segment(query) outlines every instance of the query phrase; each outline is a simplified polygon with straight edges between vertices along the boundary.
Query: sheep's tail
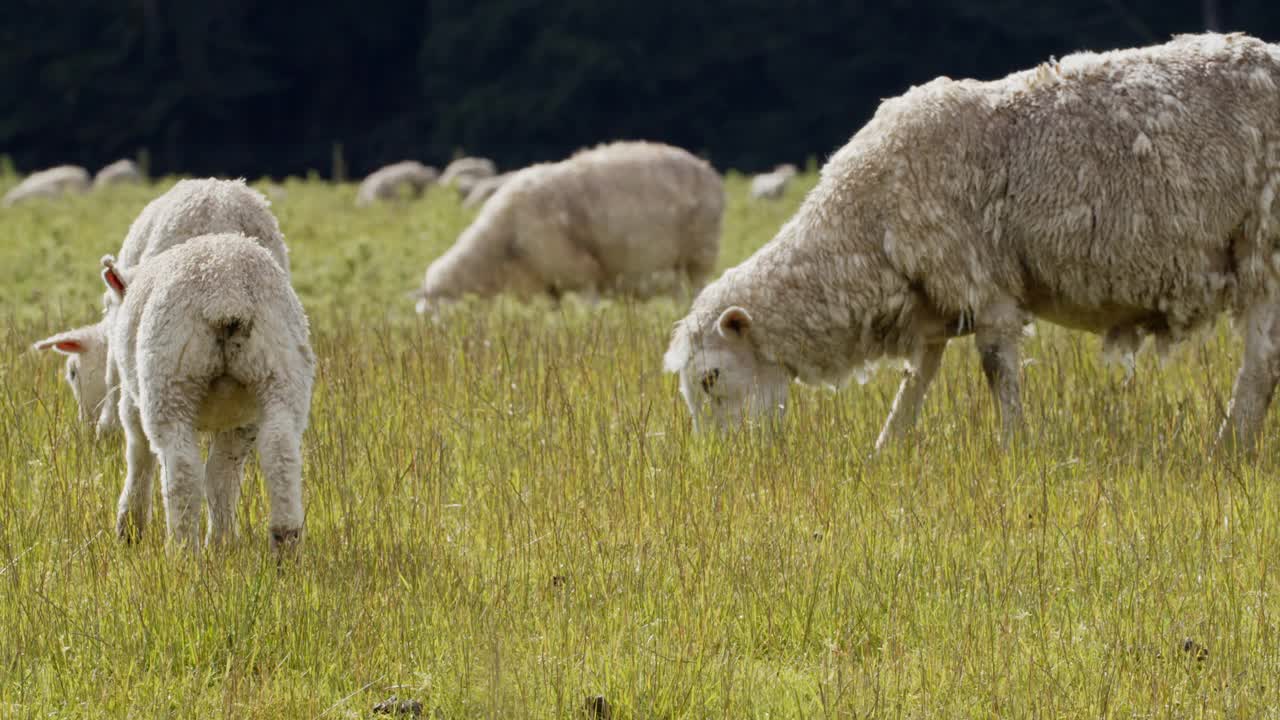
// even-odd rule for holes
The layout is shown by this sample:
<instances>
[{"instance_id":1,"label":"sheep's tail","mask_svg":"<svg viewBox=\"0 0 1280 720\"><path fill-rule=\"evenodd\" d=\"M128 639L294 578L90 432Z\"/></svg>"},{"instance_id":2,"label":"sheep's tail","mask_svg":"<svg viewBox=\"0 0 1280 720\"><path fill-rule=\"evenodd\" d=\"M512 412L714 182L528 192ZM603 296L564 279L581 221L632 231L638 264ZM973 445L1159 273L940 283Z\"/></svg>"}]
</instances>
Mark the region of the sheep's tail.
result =
<instances>
[{"instance_id":1,"label":"sheep's tail","mask_svg":"<svg viewBox=\"0 0 1280 720\"><path fill-rule=\"evenodd\" d=\"M201 314L216 340L220 343L234 339L246 340L252 332L254 321L258 314L252 298L245 293L228 292L209 298L203 305Z\"/></svg>"},{"instance_id":2,"label":"sheep's tail","mask_svg":"<svg viewBox=\"0 0 1280 720\"><path fill-rule=\"evenodd\" d=\"M230 316L214 320L211 325L219 342L225 342L235 339L243 340L248 338L252 332L253 324L252 320L235 316Z\"/></svg>"}]
</instances>

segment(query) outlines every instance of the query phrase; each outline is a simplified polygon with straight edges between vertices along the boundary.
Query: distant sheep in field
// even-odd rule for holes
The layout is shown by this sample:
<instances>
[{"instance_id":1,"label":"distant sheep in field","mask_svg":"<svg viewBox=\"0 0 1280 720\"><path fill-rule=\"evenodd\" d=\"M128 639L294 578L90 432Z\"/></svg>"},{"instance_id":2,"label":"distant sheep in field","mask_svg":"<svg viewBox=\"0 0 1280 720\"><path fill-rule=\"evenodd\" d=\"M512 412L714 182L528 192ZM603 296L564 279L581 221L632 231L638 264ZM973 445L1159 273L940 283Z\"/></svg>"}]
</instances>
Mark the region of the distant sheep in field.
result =
<instances>
[{"instance_id":1,"label":"distant sheep in field","mask_svg":"<svg viewBox=\"0 0 1280 720\"><path fill-rule=\"evenodd\" d=\"M104 167L94 176L93 185L95 189L112 185L123 184L137 184L145 182L146 178L139 167L134 161L127 159L121 159Z\"/></svg>"},{"instance_id":2,"label":"distant sheep in field","mask_svg":"<svg viewBox=\"0 0 1280 720\"><path fill-rule=\"evenodd\" d=\"M315 365L305 313L279 260L254 240L237 233L199 236L154 256L127 272L116 269L110 257L104 258L104 279L119 306L109 334L112 361L120 381L119 415L125 431L127 476L118 507L117 531L123 539L135 539L145 527L150 514L154 468L159 461L169 540L198 549L201 504L209 498L208 544L216 544L234 536L236 507L246 458L256 443L270 500L269 539L274 550L296 544L303 529L301 436L307 427ZM197 431L213 433L207 463L202 463Z\"/></svg>"},{"instance_id":3,"label":"distant sheep in field","mask_svg":"<svg viewBox=\"0 0 1280 720\"><path fill-rule=\"evenodd\" d=\"M90 189L90 174L82 167L70 165L63 165L36 172L27 177L7 193L0 202L5 208L38 198L55 198L70 194L83 194Z\"/></svg>"},{"instance_id":4,"label":"distant sheep in field","mask_svg":"<svg viewBox=\"0 0 1280 720\"><path fill-rule=\"evenodd\" d=\"M796 165L784 164L776 167L773 171L756 175L752 179L750 187L751 197L758 199L777 199L781 197L792 179L797 173Z\"/></svg>"},{"instance_id":5,"label":"distant sheep in field","mask_svg":"<svg viewBox=\"0 0 1280 720\"><path fill-rule=\"evenodd\" d=\"M436 169L415 161L405 161L383 167L366 177L359 187L357 197L357 206L367 206L380 201L395 201L411 197L416 198L421 196L425 189L437 181L438 173Z\"/></svg>"},{"instance_id":6,"label":"distant sheep in field","mask_svg":"<svg viewBox=\"0 0 1280 720\"><path fill-rule=\"evenodd\" d=\"M148 204L131 225L116 259L116 266L124 272L150 257L197 236L214 233L237 232L256 238L287 273L289 261L283 235L266 199L239 180L200 179L179 181L171 189ZM112 391L113 379L107 377L108 333L113 304L109 292L104 298L104 316L99 322L57 334L35 344L36 349L52 349L67 355L66 378L77 400L81 421L96 424L101 435L117 428L116 401Z\"/></svg>"},{"instance_id":7,"label":"distant sheep in field","mask_svg":"<svg viewBox=\"0 0 1280 720\"><path fill-rule=\"evenodd\" d=\"M474 184L466 195L462 204L464 208L472 209L480 207L491 197L516 173L508 172L478 181Z\"/></svg>"},{"instance_id":8,"label":"distant sheep in field","mask_svg":"<svg viewBox=\"0 0 1280 720\"><path fill-rule=\"evenodd\" d=\"M1021 427L1019 340L1032 317L1104 335L1107 348L1131 354L1149 334L1161 349L1192 335L1225 311L1235 316L1244 338L1244 357L1219 443L1252 447L1280 372L1280 53L1280 48L1246 36L1204 34L1141 49L1079 54L992 82L940 78L883 103L874 118L831 158L800 209L771 242L703 290L675 330L664 366L675 373L696 423L728 424L782 414L791 380L839 387L855 369L883 357L905 358L907 370L877 447L910 429L949 340L972 332L1007 435Z\"/></svg>"},{"instance_id":9,"label":"distant sheep in field","mask_svg":"<svg viewBox=\"0 0 1280 720\"><path fill-rule=\"evenodd\" d=\"M713 268L718 253L724 196L721 178L705 161L672 146L640 142L620 142L580 152L561 162L531 166L514 174L488 202L454 245L427 269L424 285L417 295L419 313L468 294L489 296L508 291L522 297L569 292L621 292L642 297L700 286Z\"/></svg>"},{"instance_id":10,"label":"distant sheep in field","mask_svg":"<svg viewBox=\"0 0 1280 720\"><path fill-rule=\"evenodd\" d=\"M463 198L467 197L474 187L480 182L494 177L497 173L495 164L490 160L482 158L464 157L453 161L446 167L439 179L439 184L443 186L453 186Z\"/></svg>"}]
</instances>

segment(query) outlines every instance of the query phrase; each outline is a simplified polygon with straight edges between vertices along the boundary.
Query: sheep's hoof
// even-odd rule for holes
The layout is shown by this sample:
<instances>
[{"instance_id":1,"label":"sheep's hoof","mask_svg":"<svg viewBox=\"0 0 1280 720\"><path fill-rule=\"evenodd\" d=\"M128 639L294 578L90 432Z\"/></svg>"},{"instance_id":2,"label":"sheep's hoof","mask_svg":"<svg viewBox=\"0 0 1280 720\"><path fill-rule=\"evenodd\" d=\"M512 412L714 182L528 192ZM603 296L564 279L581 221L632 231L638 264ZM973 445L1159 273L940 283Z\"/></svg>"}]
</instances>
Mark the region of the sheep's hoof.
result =
<instances>
[{"instance_id":1,"label":"sheep's hoof","mask_svg":"<svg viewBox=\"0 0 1280 720\"><path fill-rule=\"evenodd\" d=\"M302 528L292 528L288 529L271 529L271 549L277 553L281 553L295 549L301 542Z\"/></svg>"},{"instance_id":2,"label":"sheep's hoof","mask_svg":"<svg viewBox=\"0 0 1280 720\"><path fill-rule=\"evenodd\" d=\"M127 514L122 514L117 518L116 529L116 533L119 540L125 544L132 545L140 541L142 533L142 528Z\"/></svg>"}]
</instances>

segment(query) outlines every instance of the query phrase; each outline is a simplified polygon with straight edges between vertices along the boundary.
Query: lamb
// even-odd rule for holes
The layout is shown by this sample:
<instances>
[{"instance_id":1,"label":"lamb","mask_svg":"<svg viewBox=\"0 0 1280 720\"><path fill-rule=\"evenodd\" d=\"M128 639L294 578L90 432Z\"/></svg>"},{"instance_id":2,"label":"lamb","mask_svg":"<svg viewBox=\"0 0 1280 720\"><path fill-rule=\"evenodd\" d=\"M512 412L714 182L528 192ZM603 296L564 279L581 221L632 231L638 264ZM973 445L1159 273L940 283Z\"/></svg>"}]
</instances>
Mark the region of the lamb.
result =
<instances>
[{"instance_id":1,"label":"lamb","mask_svg":"<svg viewBox=\"0 0 1280 720\"><path fill-rule=\"evenodd\" d=\"M494 177L497 173L495 164L490 160L484 158L464 157L453 161L448 165L440 176L439 183L444 186L454 186L463 198L467 197L476 184L484 180Z\"/></svg>"},{"instance_id":2,"label":"lamb","mask_svg":"<svg viewBox=\"0 0 1280 720\"><path fill-rule=\"evenodd\" d=\"M136 539L148 522L154 464L159 459L169 541L197 550L200 508L206 493L210 502L206 544L222 543L235 535L235 512L247 453L256 444L270 499L270 544L275 551L297 544L304 524L301 491L301 437L307 425L315 366L306 316L283 267L260 243L239 233L200 235L152 257L126 273L105 257L103 276L119 307L109 329L110 356L120 378L119 414L125 430L127 477L118 505L117 532L124 540ZM208 459L202 468L197 431L213 433Z\"/></svg>"},{"instance_id":3,"label":"lamb","mask_svg":"<svg viewBox=\"0 0 1280 720\"><path fill-rule=\"evenodd\" d=\"M466 194L462 204L464 208L472 209L480 207L491 197L513 176L515 172L508 172L477 181Z\"/></svg>"},{"instance_id":4,"label":"lamb","mask_svg":"<svg viewBox=\"0 0 1280 720\"><path fill-rule=\"evenodd\" d=\"M181 180L168 191L148 204L132 224L116 259L117 267L126 270L157 254L199 235L228 232L237 232L256 238L288 274L289 260L283 235L266 199L259 193L246 186L242 180L231 181L212 179ZM87 423L96 423L99 434L108 434L117 428L116 404L107 375L108 333L112 296L109 292L104 298L104 317L96 323L56 334L34 344L36 350L52 349L67 356L65 377L77 400L80 419Z\"/></svg>"},{"instance_id":5,"label":"lamb","mask_svg":"<svg viewBox=\"0 0 1280 720\"><path fill-rule=\"evenodd\" d=\"M37 198L55 198L70 194L83 194L90 189L90 180L88 172L82 167L71 165L62 165L33 173L5 194L0 204L9 207Z\"/></svg>"},{"instance_id":6,"label":"lamb","mask_svg":"<svg viewBox=\"0 0 1280 720\"><path fill-rule=\"evenodd\" d=\"M796 215L758 252L704 289L675 329L665 359L697 424L724 426L783 414L791 380L839 387L857 367L884 357L904 358L907 370L876 448L904 434L912 425L950 339L973 333L1006 438L1021 426L1019 341L1031 317L1103 335L1111 351L1134 352L1147 335L1164 351L1229 311L1239 322L1246 348L1218 446L1251 449L1280 373L1280 205L1280 48L1240 34L1178 36L1163 45L1096 54L1084 52L991 82L940 78L883 103L872 120L830 159Z\"/></svg>"},{"instance_id":7,"label":"lamb","mask_svg":"<svg viewBox=\"0 0 1280 720\"><path fill-rule=\"evenodd\" d=\"M134 161L127 159L121 159L104 167L94 176L93 185L94 189L120 184L139 184L145 182L146 178L139 167Z\"/></svg>"},{"instance_id":8,"label":"lamb","mask_svg":"<svg viewBox=\"0 0 1280 720\"><path fill-rule=\"evenodd\" d=\"M792 178L797 174L797 166L790 164L784 164L776 167L773 171L756 175L752 179L750 187L750 194L752 198L761 199L778 199L783 195Z\"/></svg>"},{"instance_id":9,"label":"lamb","mask_svg":"<svg viewBox=\"0 0 1280 720\"><path fill-rule=\"evenodd\" d=\"M583 151L561 162L531 166L516 173L486 204L455 244L427 269L424 285L416 294L419 313L469 294L488 296L507 291L522 297L569 292L615 291L643 297L702 284L716 262L724 203L722 180L708 163L682 150L657 143L619 142Z\"/></svg>"},{"instance_id":10,"label":"lamb","mask_svg":"<svg viewBox=\"0 0 1280 720\"><path fill-rule=\"evenodd\" d=\"M366 177L359 187L356 201L358 206L368 206L379 201L393 201L402 199L407 195L415 198L421 196L427 187L436 182L438 173L436 169L415 161L404 161L383 167Z\"/></svg>"}]
</instances>

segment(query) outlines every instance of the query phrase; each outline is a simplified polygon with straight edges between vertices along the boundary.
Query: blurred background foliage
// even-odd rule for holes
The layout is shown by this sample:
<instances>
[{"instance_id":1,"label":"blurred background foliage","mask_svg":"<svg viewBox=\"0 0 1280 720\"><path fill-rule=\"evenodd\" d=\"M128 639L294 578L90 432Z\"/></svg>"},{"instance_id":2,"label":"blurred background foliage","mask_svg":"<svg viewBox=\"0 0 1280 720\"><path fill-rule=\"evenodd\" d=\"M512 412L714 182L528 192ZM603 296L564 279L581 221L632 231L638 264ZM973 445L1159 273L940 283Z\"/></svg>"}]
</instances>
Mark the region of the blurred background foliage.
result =
<instances>
[{"instance_id":1,"label":"blurred background foliage","mask_svg":"<svg viewBox=\"0 0 1280 720\"><path fill-rule=\"evenodd\" d=\"M1180 31L1239 30L1280 42L1280 5L1273 0L1058 0L1034 4L1010 0L757 0L606 2L595 0L464 0L282 3L263 0L207 0L182 4L149 0L5 0L0 9L0 148L23 172L63 162L97 166L144 151L153 172L259 176L333 172L337 163L356 177L384 163L411 157L438 164L461 152L491 156L504 168L562 156L582 146L621 137L664 140L704 154L719 167L752 170L830 153L866 121L881 99L937 76L992 78L1080 49L1106 49L1159 42Z\"/></svg>"}]
</instances>

